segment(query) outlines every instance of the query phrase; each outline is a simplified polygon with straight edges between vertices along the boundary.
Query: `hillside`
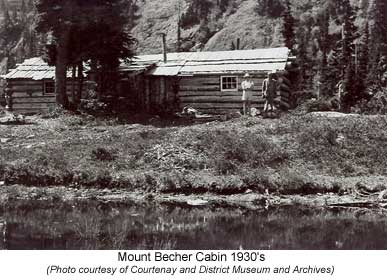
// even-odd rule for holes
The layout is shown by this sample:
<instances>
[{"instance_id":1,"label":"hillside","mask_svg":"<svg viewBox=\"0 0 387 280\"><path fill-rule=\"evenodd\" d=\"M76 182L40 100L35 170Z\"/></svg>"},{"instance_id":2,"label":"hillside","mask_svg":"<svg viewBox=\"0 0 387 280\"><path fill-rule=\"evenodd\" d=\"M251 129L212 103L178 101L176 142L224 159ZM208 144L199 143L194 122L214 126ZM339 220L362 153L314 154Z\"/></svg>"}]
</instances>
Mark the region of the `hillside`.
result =
<instances>
[{"instance_id":1,"label":"hillside","mask_svg":"<svg viewBox=\"0 0 387 280\"><path fill-rule=\"evenodd\" d=\"M229 50L233 41L235 45L237 37L241 39L241 47L246 49L273 46L280 46L282 42L279 35L280 20L276 19L269 19L256 16L254 9L255 5L255 0L238 0L234 1L228 1L227 6L222 10L216 5L216 1L212 1L211 9L208 14L207 19L203 19L191 26L183 26L181 32L182 49L187 50ZM139 13L141 16L133 29L134 36L139 40L138 53L157 53L161 51L161 43L157 36L158 32L165 32L167 35L167 41L168 47L171 51L175 51L177 47L177 32L178 14L176 11L179 5L179 0L166 1L154 0L149 0L139 5ZM181 7L182 19L189 8L190 4L182 0Z\"/></svg>"},{"instance_id":2,"label":"hillside","mask_svg":"<svg viewBox=\"0 0 387 280\"><path fill-rule=\"evenodd\" d=\"M151 0L137 1L138 10L136 14L139 18L134 22L133 34L139 41L137 53L161 53L161 41L157 33L163 32L167 34L167 43L170 51L175 51L177 47L178 14L180 2L180 13L182 18L181 43L183 50L230 50L233 41L235 45L238 37L241 41L240 48L247 49L265 47L275 47L283 45L283 40L281 32L282 26L282 19L278 17L259 16L256 10L257 0L226 0L222 1L216 0L210 0L202 1L210 4L208 13L203 8L202 17L188 17L189 10L196 5L194 0L173 0L169 1ZM292 0L293 13L296 18L314 17L322 7L328 4L330 0ZM368 7L368 1L353 0L351 4L360 8L357 19L358 26L362 24L362 18ZM339 27L334 24L334 19L331 19L331 33L340 33ZM186 17L188 24L183 23Z\"/></svg>"},{"instance_id":3,"label":"hillside","mask_svg":"<svg viewBox=\"0 0 387 280\"><path fill-rule=\"evenodd\" d=\"M270 17L258 15L256 10L257 0L207 0L203 1L193 0L172 0L168 1L156 0L135 0L132 10L128 14L134 37L138 39L137 53L142 54L161 53L161 42L159 32L167 33L167 41L169 52L178 50L177 39L179 13L181 17L181 50L186 51L209 50L230 50L233 43L235 46L237 38L241 39L240 48L247 49L265 47L275 47L283 45L283 40L281 32L282 22L281 17ZM38 55L36 51L30 54L20 53L27 31L33 27L35 18L31 6L31 1L23 0L1 0L0 5L4 2L11 16L21 16L23 1L27 8L27 12L32 14L19 30L15 30L11 42L3 42L15 57L15 61L19 62L30 55ZM291 0L295 18L310 17L317 13L319 9L332 0ZM367 7L367 1L353 0L353 4L362 8L363 12ZM4 24L4 10L0 15L0 23ZM331 32L338 32L333 23ZM37 49L38 42L34 42L33 48ZM6 55L0 53L0 59ZM358 23L362 21L359 16Z\"/></svg>"}]
</instances>

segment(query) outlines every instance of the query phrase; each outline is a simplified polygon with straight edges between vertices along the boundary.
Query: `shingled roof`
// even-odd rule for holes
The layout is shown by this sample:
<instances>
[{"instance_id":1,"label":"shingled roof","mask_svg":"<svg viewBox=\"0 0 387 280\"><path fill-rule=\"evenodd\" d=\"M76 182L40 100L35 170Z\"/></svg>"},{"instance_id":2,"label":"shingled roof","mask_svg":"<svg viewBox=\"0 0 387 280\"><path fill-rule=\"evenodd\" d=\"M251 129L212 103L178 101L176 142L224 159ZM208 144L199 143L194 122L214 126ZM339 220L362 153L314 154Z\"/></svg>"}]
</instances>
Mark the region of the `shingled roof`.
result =
<instances>
[{"instance_id":1,"label":"shingled roof","mask_svg":"<svg viewBox=\"0 0 387 280\"><path fill-rule=\"evenodd\" d=\"M55 66L50 66L39 57L33 57L35 58L26 59L22 64L18 64L16 68L11 70L8 74L1 76L2 78L9 79L30 79L34 80L55 79ZM72 71L67 71L67 77L70 78L72 77Z\"/></svg>"},{"instance_id":2,"label":"shingled roof","mask_svg":"<svg viewBox=\"0 0 387 280\"><path fill-rule=\"evenodd\" d=\"M142 55L134 57L130 63L123 62L120 67L120 71L137 72L144 72L148 75L153 76L179 76L209 74L242 73L247 72L253 73L256 72L279 71L284 70L288 61L290 52L288 48L284 47L280 48L259 49L247 50L221 51L193 52L168 53L166 64L163 60L163 54L149 55ZM50 66L39 57L27 59L1 78L8 79L31 79L35 80L54 79L55 75L55 66ZM67 74L68 79L73 75L69 70Z\"/></svg>"},{"instance_id":3,"label":"shingled roof","mask_svg":"<svg viewBox=\"0 0 387 280\"><path fill-rule=\"evenodd\" d=\"M147 75L158 76L166 76L208 74L241 73L248 72L263 72L277 70L284 70L288 61L290 52L288 48L284 47L280 48L259 49L247 50L221 51L168 53L166 64L163 60L163 54L149 55L141 55L134 58L132 63L122 65L122 69L126 69L130 71L131 68L141 65L145 68L148 68Z\"/></svg>"}]
</instances>

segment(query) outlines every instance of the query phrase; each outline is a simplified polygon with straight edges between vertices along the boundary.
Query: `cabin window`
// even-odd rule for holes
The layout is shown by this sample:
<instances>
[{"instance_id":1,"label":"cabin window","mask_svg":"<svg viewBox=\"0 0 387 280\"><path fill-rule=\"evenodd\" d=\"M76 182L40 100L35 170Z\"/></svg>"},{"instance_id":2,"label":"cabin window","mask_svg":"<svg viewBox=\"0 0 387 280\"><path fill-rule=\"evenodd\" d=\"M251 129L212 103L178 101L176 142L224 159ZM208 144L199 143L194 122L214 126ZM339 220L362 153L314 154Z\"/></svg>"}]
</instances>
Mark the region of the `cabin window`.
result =
<instances>
[{"instance_id":1,"label":"cabin window","mask_svg":"<svg viewBox=\"0 0 387 280\"><path fill-rule=\"evenodd\" d=\"M221 79L221 91L238 91L238 80L237 76L222 76Z\"/></svg>"},{"instance_id":2,"label":"cabin window","mask_svg":"<svg viewBox=\"0 0 387 280\"><path fill-rule=\"evenodd\" d=\"M55 82L53 81L45 81L44 84L44 94L54 94L55 92Z\"/></svg>"}]
</instances>

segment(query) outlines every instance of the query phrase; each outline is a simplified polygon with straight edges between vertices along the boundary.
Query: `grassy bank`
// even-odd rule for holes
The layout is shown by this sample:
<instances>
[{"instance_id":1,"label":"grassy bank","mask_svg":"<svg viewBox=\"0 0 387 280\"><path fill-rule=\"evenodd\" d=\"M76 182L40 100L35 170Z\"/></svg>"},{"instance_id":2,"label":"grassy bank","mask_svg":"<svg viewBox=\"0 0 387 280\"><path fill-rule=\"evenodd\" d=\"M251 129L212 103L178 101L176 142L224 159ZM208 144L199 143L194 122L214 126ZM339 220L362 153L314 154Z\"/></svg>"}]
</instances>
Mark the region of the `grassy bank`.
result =
<instances>
[{"instance_id":1,"label":"grassy bank","mask_svg":"<svg viewBox=\"0 0 387 280\"><path fill-rule=\"evenodd\" d=\"M387 116L353 116L339 117L310 115L298 116L286 115L279 119L242 118L223 122L213 122L204 124L168 125L158 120L145 124L120 124L115 121L104 121L69 115L54 119L31 118L25 125L0 125L0 180L7 184L20 184L28 186L40 186L61 185L82 188L114 188L169 193L200 193L209 192L225 194L240 193L249 190L260 193L297 194L311 194L332 192L342 193L354 190L368 192L387 189L387 129Z\"/></svg>"}]
</instances>

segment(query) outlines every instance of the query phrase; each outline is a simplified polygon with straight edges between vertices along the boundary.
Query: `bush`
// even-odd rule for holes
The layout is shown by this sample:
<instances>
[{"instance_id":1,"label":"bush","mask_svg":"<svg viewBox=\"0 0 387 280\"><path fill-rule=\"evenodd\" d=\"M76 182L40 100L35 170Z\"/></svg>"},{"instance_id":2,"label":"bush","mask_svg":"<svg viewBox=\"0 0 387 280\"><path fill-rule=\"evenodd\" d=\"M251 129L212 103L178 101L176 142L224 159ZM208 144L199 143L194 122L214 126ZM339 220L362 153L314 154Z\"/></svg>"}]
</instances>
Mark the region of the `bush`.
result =
<instances>
[{"instance_id":1,"label":"bush","mask_svg":"<svg viewBox=\"0 0 387 280\"><path fill-rule=\"evenodd\" d=\"M232 174L237 170L236 166L245 164L250 167L254 168L266 166L277 166L283 163L287 159L288 155L286 150L269 138L260 134L247 130L243 131L223 130L217 130L213 131L208 131L197 136L198 140L195 148L207 154L209 160L208 164L221 174Z\"/></svg>"},{"instance_id":2,"label":"bush","mask_svg":"<svg viewBox=\"0 0 387 280\"><path fill-rule=\"evenodd\" d=\"M312 99L307 101L306 101L304 105L306 108L307 112L327 111L331 111L339 108L338 103L332 100L322 99Z\"/></svg>"},{"instance_id":3,"label":"bush","mask_svg":"<svg viewBox=\"0 0 387 280\"><path fill-rule=\"evenodd\" d=\"M280 17L285 9L283 5L280 0L257 0L256 11L260 16L266 16L274 18L276 18Z\"/></svg>"},{"instance_id":4,"label":"bush","mask_svg":"<svg viewBox=\"0 0 387 280\"><path fill-rule=\"evenodd\" d=\"M108 114L109 114L108 105L106 102L103 102L96 99L82 99L79 105L79 110L88 114L94 115L101 116Z\"/></svg>"},{"instance_id":5,"label":"bush","mask_svg":"<svg viewBox=\"0 0 387 280\"><path fill-rule=\"evenodd\" d=\"M104 148L100 147L99 148L92 150L92 155L94 159L101 161L112 161L116 159L116 156L111 152Z\"/></svg>"},{"instance_id":6,"label":"bush","mask_svg":"<svg viewBox=\"0 0 387 280\"><path fill-rule=\"evenodd\" d=\"M375 93L369 101L367 102L364 101L363 103L359 105L361 111L368 114L387 114L387 89L383 89Z\"/></svg>"}]
</instances>

